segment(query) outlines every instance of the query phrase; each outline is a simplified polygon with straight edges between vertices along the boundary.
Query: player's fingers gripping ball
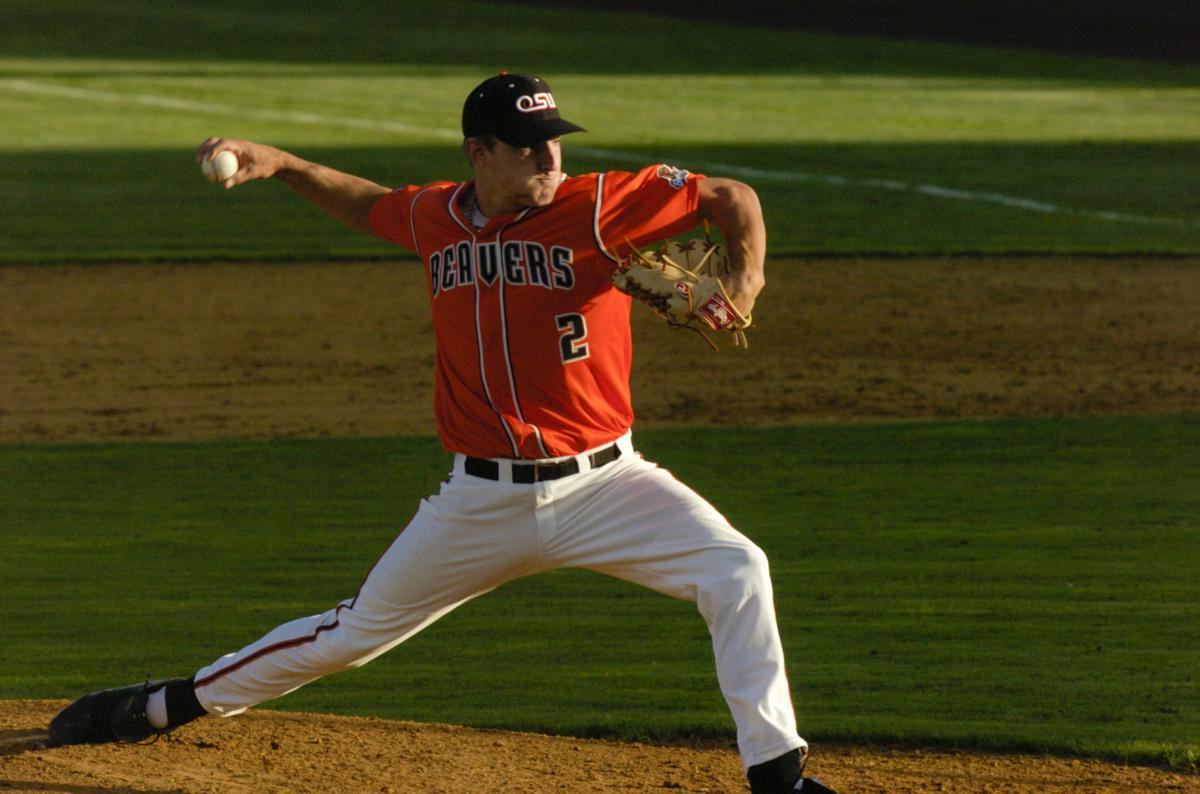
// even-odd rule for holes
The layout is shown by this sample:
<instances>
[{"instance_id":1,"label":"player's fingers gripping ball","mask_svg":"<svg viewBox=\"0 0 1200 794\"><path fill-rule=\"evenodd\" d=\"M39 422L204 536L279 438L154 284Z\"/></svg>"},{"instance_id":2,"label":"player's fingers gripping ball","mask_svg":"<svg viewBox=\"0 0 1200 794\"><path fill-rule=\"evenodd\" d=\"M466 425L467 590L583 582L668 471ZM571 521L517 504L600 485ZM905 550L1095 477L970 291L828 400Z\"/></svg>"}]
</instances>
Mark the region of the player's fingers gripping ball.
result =
<instances>
[{"instance_id":1,"label":"player's fingers gripping ball","mask_svg":"<svg viewBox=\"0 0 1200 794\"><path fill-rule=\"evenodd\" d=\"M749 347L744 332L751 324L751 317L740 312L734 304L720 278L730 271L728 254L721 246L708 240L696 239L684 242L670 241L657 251L641 252L631 245L632 254L622 260L611 279L616 288L645 303L671 326L697 331L717 350L704 330L711 330L732 333L736 346Z\"/></svg>"}]
</instances>

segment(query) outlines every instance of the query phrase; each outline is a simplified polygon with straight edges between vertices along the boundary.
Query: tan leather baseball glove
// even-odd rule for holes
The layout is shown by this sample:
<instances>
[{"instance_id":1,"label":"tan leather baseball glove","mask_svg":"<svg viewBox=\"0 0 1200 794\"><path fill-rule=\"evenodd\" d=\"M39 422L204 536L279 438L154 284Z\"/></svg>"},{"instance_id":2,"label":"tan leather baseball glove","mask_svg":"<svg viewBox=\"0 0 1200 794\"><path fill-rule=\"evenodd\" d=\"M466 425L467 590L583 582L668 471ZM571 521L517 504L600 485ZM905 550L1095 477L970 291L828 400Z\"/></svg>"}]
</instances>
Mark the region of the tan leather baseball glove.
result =
<instances>
[{"instance_id":1,"label":"tan leather baseball glove","mask_svg":"<svg viewBox=\"0 0 1200 794\"><path fill-rule=\"evenodd\" d=\"M752 325L750 316L741 314L730 298L719 276L729 273L729 258L724 249L710 240L693 239L685 242L670 241L657 251L643 253L630 244L632 253L622 260L612 277L612 282L616 288L646 304L672 327L697 331L715 349L719 349L705 331L710 330L732 333L735 346L748 347L744 330Z\"/></svg>"}]
</instances>

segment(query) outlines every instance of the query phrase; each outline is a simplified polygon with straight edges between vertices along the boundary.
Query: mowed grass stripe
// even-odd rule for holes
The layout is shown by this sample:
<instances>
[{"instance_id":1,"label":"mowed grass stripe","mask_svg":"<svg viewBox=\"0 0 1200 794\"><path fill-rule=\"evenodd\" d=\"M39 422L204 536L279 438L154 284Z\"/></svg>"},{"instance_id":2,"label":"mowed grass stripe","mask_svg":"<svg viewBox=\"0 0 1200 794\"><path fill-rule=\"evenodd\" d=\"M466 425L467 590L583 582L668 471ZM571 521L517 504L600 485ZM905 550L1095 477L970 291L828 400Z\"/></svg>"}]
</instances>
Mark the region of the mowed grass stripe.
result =
<instances>
[{"instance_id":1,"label":"mowed grass stripe","mask_svg":"<svg viewBox=\"0 0 1200 794\"><path fill-rule=\"evenodd\" d=\"M396 255L393 248L318 219L285 190L258 186L225 193L202 180L190 157L197 143L212 134L265 140L391 186L470 176L452 136L466 90L500 67L544 73L568 115L591 131L566 139L566 169L574 173L659 162L748 180L762 195L774 252L1200 252L1200 121L1195 67L1033 54L1028 52L753 29L626 15L424 0L383 8L363 2L290 4L284 20L269 4L251 3L232 18L209 4L123 2L73 5L71 26L63 26L52 5L17 2L0 34L0 186L7 201L0 217L0 262ZM715 51L675 46L678 41L722 40ZM634 63L630 51L654 53Z\"/></svg>"},{"instance_id":2,"label":"mowed grass stripe","mask_svg":"<svg viewBox=\"0 0 1200 794\"><path fill-rule=\"evenodd\" d=\"M966 190L921 182L916 184L890 178L851 178L839 174L813 173L751 167L739 164L698 161L687 165L703 172L772 183L817 184L829 187L874 191L911 192L957 202L977 202L1049 215L1069 215L1110 222L1175 226L1200 228L1200 220L1145 215L1101 209L1086 209L1067 207L1032 198L974 190ZM319 112L274 110L269 108L201 102L145 93L127 93L78 88L26 80L0 80L0 88L49 97L63 97L81 102L157 108L180 112L309 126L341 127L424 138L460 140L462 134L452 127L422 127L395 121L324 114ZM654 154L572 145L568 151L599 162L612 162L636 169L655 160Z\"/></svg>"},{"instance_id":3,"label":"mowed grass stripe","mask_svg":"<svg viewBox=\"0 0 1200 794\"><path fill-rule=\"evenodd\" d=\"M651 432L639 434L640 447L698 488L769 553L803 732L815 740L853 739L1050 750L1182 764L1197 759L1200 586L1200 526L1200 419L1129 417ZM292 617L321 611L354 591L361 576L446 470L446 458L429 438L3 448L0 452L5 630L0 697L61 697L146 675L185 674ZM574 570L518 581L466 606L368 667L320 682L274 704L278 707L623 737L731 736L731 725L715 684L706 630L692 607L592 574Z\"/></svg>"}]
</instances>

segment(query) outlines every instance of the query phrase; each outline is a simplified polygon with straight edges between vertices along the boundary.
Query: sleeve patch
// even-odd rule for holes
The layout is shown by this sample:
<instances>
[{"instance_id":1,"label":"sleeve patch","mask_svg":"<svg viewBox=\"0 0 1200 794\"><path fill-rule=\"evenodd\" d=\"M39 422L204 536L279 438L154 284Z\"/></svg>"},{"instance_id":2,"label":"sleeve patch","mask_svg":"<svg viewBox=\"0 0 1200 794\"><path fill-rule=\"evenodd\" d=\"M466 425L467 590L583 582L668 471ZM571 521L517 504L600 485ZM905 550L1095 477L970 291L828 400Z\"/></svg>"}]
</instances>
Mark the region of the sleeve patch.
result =
<instances>
[{"instance_id":1,"label":"sleeve patch","mask_svg":"<svg viewBox=\"0 0 1200 794\"><path fill-rule=\"evenodd\" d=\"M679 189L683 187L687 182L691 175L688 171L664 164L659 166L656 173L656 176L669 182L672 188Z\"/></svg>"}]
</instances>

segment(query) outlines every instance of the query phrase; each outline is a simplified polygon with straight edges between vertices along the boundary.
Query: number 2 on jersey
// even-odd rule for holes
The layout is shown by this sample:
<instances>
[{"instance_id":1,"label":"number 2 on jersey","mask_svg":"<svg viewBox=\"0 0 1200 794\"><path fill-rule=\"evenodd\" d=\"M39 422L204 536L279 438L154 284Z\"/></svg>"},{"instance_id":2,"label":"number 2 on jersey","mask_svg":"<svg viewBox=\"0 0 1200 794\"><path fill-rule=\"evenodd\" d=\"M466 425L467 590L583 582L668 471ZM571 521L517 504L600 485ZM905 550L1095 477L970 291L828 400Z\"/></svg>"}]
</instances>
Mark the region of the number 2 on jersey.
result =
<instances>
[{"instance_id":1,"label":"number 2 on jersey","mask_svg":"<svg viewBox=\"0 0 1200 794\"><path fill-rule=\"evenodd\" d=\"M587 331L585 319L581 314L575 313L556 315L555 319L560 336L560 351L563 364L585 359L590 355L586 341Z\"/></svg>"}]
</instances>

